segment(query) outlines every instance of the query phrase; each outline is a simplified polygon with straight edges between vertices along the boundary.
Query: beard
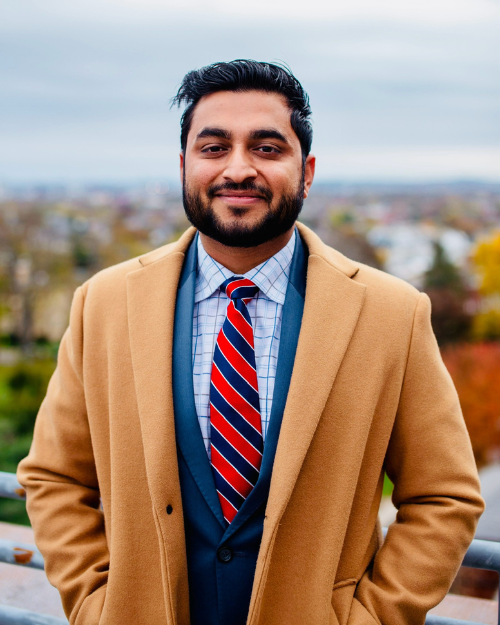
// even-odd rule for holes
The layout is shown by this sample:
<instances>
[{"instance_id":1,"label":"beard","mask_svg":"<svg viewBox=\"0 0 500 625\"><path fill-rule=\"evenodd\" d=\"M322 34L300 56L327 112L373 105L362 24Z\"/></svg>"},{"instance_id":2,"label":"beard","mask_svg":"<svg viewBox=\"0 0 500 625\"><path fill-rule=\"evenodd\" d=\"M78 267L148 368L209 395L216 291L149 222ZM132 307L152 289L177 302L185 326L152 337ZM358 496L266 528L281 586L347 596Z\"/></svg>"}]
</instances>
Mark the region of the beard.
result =
<instances>
[{"instance_id":1,"label":"beard","mask_svg":"<svg viewBox=\"0 0 500 625\"><path fill-rule=\"evenodd\" d=\"M292 228L302 208L304 188L304 171L297 191L289 194L283 194L274 208L273 205L273 193L268 189L256 184L252 181L244 182L240 184L228 182L220 185L212 185L207 190L208 201L204 202L200 193L190 193L184 177L183 182L183 203L187 218L194 227L206 236L211 238L226 246L233 247L249 248L257 246L277 238ZM264 216L256 223L252 225L241 224L241 218L249 209L238 207L230 207L234 217L229 221L224 222L216 215L212 205L211 201L220 191L252 191L261 195L267 203L267 210Z\"/></svg>"}]
</instances>

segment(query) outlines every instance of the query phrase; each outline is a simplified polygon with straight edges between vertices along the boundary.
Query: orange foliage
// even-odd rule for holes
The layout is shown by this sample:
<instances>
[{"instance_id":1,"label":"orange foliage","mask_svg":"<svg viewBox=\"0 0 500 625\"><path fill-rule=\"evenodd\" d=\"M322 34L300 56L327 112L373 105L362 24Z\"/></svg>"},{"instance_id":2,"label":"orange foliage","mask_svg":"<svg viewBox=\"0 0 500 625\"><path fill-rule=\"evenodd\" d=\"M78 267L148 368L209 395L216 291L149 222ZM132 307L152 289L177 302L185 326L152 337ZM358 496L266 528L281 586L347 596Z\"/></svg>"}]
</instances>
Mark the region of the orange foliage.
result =
<instances>
[{"instance_id":1,"label":"orange foliage","mask_svg":"<svg viewBox=\"0 0 500 625\"><path fill-rule=\"evenodd\" d=\"M482 466L493 460L500 460L500 342L471 344L464 343L446 347L441 353L457 389L478 466Z\"/></svg>"}]
</instances>

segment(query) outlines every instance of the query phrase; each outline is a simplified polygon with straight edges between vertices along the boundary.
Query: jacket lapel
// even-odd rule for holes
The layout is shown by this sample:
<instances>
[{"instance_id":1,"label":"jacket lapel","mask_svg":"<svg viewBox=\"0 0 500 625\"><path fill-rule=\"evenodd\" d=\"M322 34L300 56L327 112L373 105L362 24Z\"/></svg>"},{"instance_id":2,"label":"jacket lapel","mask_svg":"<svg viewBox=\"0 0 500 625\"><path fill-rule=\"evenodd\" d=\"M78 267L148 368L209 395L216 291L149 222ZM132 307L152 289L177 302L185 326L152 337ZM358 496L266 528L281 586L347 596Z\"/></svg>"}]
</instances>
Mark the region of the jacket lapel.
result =
<instances>
[{"instance_id":1,"label":"jacket lapel","mask_svg":"<svg viewBox=\"0 0 500 625\"><path fill-rule=\"evenodd\" d=\"M358 320L364 300L365 286L351 279L357 272L356 264L324 245L314 233L299 223L299 230L309 251L306 293L302 322L293 370L273 469L263 537L257 565L252 604L254 604L258 588L264 579L274 534L292 492L308 449Z\"/></svg>"},{"instance_id":2,"label":"jacket lapel","mask_svg":"<svg viewBox=\"0 0 500 625\"><path fill-rule=\"evenodd\" d=\"M197 260L196 238L189 249L181 276L177 298L174 327L176 332L173 341L173 384L175 423L177 443L180 451L199 489L211 510L218 520L222 528L226 527L216 490L210 465L203 440L195 406L194 397L192 358L192 333Z\"/></svg>"}]
</instances>

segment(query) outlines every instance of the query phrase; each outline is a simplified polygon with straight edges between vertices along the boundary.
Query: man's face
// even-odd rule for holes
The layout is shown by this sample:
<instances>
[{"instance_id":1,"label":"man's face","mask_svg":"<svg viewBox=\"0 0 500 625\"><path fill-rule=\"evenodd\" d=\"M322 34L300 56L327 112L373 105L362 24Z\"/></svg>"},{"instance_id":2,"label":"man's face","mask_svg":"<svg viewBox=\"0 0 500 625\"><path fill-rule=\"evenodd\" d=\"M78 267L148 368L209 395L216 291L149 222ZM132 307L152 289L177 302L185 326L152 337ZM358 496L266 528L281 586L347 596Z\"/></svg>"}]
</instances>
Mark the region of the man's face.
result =
<instances>
[{"instance_id":1,"label":"man's face","mask_svg":"<svg viewBox=\"0 0 500 625\"><path fill-rule=\"evenodd\" d=\"M189 220L204 234L226 245L237 247L252 247L276 238L292 227L307 196L314 174L314 157L309 155L304 166L300 143L290 123L290 110L284 97L278 94L259 91L243 92L218 92L202 98L195 109L184 155L180 154L184 207Z\"/></svg>"}]
</instances>

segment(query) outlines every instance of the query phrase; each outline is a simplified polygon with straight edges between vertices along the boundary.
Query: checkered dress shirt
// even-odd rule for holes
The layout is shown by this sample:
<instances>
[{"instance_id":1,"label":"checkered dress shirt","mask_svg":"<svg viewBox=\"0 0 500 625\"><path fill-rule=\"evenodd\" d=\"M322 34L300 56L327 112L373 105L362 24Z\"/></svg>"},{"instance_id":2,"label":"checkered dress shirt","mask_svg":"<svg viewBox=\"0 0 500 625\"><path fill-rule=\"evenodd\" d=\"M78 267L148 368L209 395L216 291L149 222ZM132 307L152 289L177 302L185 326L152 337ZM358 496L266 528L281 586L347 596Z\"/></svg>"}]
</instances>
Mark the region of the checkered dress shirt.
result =
<instances>
[{"instance_id":1,"label":"checkered dress shirt","mask_svg":"<svg viewBox=\"0 0 500 625\"><path fill-rule=\"evenodd\" d=\"M263 437L265 441L271 411L281 330L282 310L286 293L295 243L295 230L288 244L272 257L243 275L261 289L247 306L253 324L256 364ZM198 235L198 262L194 306L192 356L195 403L198 419L207 452L210 458L210 404L209 397L212 362L216 341L226 315L226 309L230 300L220 289L220 285L235 274L209 256L202 245L201 239Z\"/></svg>"}]
</instances>

